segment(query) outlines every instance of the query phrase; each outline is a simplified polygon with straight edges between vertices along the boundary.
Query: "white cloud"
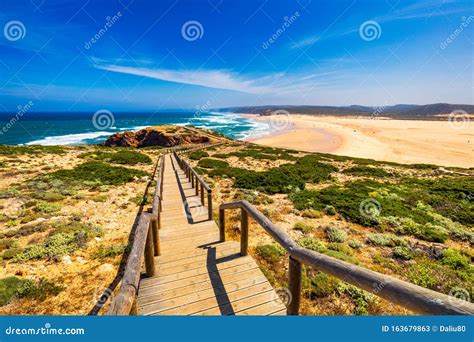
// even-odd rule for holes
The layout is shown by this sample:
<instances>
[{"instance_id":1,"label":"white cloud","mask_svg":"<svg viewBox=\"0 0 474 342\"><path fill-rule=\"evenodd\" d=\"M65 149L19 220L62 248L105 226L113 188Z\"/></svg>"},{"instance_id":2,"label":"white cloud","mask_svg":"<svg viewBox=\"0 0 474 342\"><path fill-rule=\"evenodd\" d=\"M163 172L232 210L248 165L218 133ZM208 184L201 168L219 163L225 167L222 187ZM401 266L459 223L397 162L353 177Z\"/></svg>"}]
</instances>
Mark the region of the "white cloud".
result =
<instances>
[{"instance_id":1,"label":"white cloud","mask_svg":"<svg viewBox=\"0 0 474 342\"><path fill-rule=\"evenodd\" d=\"M245 79L231 72L223 70L181 70L159 69L154 69L138 67L133 67L110 64L95 64L94 66L99 69L120 73L142 76L159 80L184 84L200 86L212 88L237 91L246 93L259 94L263 94L271 92L273 88L263 85L268 76L262 79Z\"/></svg>"}]
</instances>

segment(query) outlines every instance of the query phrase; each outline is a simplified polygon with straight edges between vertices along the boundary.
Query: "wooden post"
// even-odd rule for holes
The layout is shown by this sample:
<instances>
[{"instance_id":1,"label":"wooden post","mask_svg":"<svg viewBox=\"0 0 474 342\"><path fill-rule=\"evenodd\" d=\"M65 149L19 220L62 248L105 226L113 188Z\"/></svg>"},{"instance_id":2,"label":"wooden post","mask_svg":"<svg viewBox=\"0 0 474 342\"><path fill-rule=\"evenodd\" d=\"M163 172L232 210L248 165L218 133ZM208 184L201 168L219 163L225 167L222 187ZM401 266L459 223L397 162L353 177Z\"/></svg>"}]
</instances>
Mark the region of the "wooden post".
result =
<instances>
[{"instance_id":1,"label":"wooden post","mask_svg":"<svg viewBox=\"0 0 474 342\"><path fill-rule=\"evenodd\" d=\"M152 230L153 243L154 247L154 256L159 256L161 251L160 250L159 230L158 220L155 218L154 217L151 221L151 225L150 229Z\"/></svg>"},{"instance_id":2,"label":"wooden post","mask_svg":"<svg viewBox=\"0 0 474 342\"><path fill-rule=\"evenodd\" d=\"M225 240L225 210L223 209L219 209L219 224L220 238L220 242L224 242Z\"/></svg>"},{"instance_id":3,"label":"wooden post","mask_svg":"<svg viewBox=\"0 0 474 342\"><path fill-rule=\"evenodd\" d=\"M290 255L289 260L289 276L288 285L290 294L291 294L287 309L287 315L299 315L300 299L301 285L302 267L301 263L292 257Z\"/></svg>"},{"instance_id":4,"label":"wooden post","mask_svg":"<svg viewBox=\"0 0 474 342\"><path fill-rule=\"evenodd\" d=\"M244 208L242 208L241 211L241 255L244 256L248 255L248 245L249 225L249 221L248 214Z\"/></svg>"},{"instance_id":5,"label":"wooden post","mask_svg":"<svg viewBox=\"0 0 474 342\"><path fill-rule=\"evenodd\" d=\"M195 179L194 175L191 171L190 169L190 175L191 185L193 189L195 185Z\"/></svg>"},{"instance_id":6,"label":"wooden post","mask_svg":"<svg viewBox=\"0 0 474 342\"><path fill-rule=\"evenodd\" d=\"M131 315L135 316L138 315L137 304L136 297L134 297L133 303L130 311L130 315Z\"/></svg>"},{"instance_id":7,"label":"wooden post","mask_svg":"<svg viewBox=\"0 0 474 342\"><path fill-rule=\"evenodd\" d=\"M210 188L208 191L208 200L207 198L208 204L207 202L208 208L208 219L211 220L212 220L212 191Z\"/></svg>"},{"instance_id":8,"label":"wooden post","mask_svg":"<svg viewBox=\"0 0 474 342\"><path fill-rule=\"evenodd\" d=\"M199 186L200 182L198 180L197 175L195 175L196 179L195 194L197 197L199 193Z\"/></svg>"},{"instance_id":9,"label":"wooden post","mask_svg":"<svg viewBox=\"0 0 474 342\"><path fill-rule=\"evenodd\" d=\"M204 187L201 183L201 202L203 206L205 203L204 188Z\"/></svg>"},{"instance_id":10,"label":"wooden post","mask_svg":"<svg viewBox=\"0 0 474 342\"><path fill-rule=\"evenodd\" d=\"M145 267L147 276L151 277L155 275L154 258L153 235L151 227L148 227L148 232L145 247Z\"/></svg>"}]
</instances>

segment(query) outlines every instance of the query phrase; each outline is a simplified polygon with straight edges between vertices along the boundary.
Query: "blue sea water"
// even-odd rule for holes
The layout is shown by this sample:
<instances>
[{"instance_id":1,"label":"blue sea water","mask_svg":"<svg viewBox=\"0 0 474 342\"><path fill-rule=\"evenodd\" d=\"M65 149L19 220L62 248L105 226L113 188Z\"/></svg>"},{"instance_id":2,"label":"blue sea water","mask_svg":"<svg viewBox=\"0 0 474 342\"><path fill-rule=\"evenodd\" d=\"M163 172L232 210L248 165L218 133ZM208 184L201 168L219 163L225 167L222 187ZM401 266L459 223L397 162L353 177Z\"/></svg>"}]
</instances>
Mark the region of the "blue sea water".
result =
<instances>
[{"instance_id":1,"label":"blue sea water","mask_svg":"<svg viewBox=\"0 0 474 342\"><path fill-rule=\"evenodd\" d=\"M264 135L269 132L269 124L254 122L237 114L229 113L207 112L200 113L176 110L151 113L129 113L123 112L117 113L99 114L94 121L94 113L40 113L36 112L16 113L0 113L0 144L19 145L23 144L56 145L68 145L95 144L105 141L107 137L117 132L134 131L153 125L191 125L211 129L224 134L230 138L244 139Z\"/></svg>"}]
</instances>

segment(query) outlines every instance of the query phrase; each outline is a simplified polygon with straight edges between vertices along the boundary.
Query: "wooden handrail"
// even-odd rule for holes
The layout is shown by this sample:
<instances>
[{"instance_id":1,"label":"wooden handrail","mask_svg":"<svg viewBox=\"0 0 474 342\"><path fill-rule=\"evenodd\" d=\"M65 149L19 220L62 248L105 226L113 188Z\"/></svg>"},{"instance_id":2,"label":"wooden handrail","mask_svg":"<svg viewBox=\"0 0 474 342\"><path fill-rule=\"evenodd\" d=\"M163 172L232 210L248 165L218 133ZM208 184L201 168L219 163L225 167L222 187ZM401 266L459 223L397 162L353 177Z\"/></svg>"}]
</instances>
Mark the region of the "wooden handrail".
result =
<instances>
[{"instance_id":1,"label":"wooden handrail","mask_svg":"<svg viewBox=\"0 0 474 342\"><path fill-rule=\"evenodd\" d=\"M192 186L196 189L196 195L200 194L199 193L199 186L201 189L201 201L203 206L205 201L204 190L208 193L207 194L208 219L212 221L212 212L213 208L212 203L212 189L197 173L189 164L186 160L179 155L176 151L172 151L180 167L184 172L186 176L191 182Z\"/></svg>"},{"instance_id":2,"label":"wooden handrail","mask_svg":"<svg viewBox=\"0 0 474 342\"><path fill-rule=\"evenodd\" d=\"M163 185L164 159L161 155L156 164L153 176L157 175L156 184L151 213L142 213L139 217L131 250L126 263L125 270L121 283L121 287L112 302L107 314L110 315L123 315L136 314L136 296L138 292L141 271L142 257L145 257L145 269L147 276L153 277L155 273L154 257L160 254L159 232L160 224L161 201Z\"/></svg>"},{"instance_id":3,"label":"wooden handrail","mask_svg":"<svg viewBox=\"0 0 474 342\"><path fill-rule=\"evenodd\" d=\"M219 205L219 224L221 241L225 241L225 209L241 209L242 213L241 218L241 254L246 256L248 245L248 216L250 216L289 253L289 290L292 298L288 306L288 314L297 315L299 311L301 284L301 264L312 267L320 271L331 275L357 287L373 293L395 304L423 314L446 315L474 315L474 304L397 279L314 251L301 247L285 232L279 228L247 201L237 201Z\"/></svg>"}]
</instances>

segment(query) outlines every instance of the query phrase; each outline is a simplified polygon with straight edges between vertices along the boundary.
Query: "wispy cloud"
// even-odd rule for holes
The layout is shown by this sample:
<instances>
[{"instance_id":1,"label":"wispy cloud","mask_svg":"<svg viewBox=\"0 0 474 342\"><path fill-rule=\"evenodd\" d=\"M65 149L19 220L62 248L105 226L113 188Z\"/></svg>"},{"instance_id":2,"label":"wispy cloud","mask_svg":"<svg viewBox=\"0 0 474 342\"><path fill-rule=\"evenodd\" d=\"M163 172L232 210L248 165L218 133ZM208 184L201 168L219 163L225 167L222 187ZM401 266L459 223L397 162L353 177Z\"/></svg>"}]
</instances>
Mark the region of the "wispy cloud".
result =
<instances>
[{"instance_id":1,"label":"wispy cloud","mask_svg":"<svg viewBox=\"0 0 474 342\"><path fill-rule=\"evenodd\" d=\"M393 21L402 20L425 19L435 17L446 16L460 13L471 12L470 8L463 7L451 8L445 8L451 4L456 4L456 0L430 0L428 1L420 2L399 8L396 8L388 14L371 19L378 22L379 24ZM336 31L330 34L325 34L323 37L320 33L303 38L291 44L290 49L301 48L313 45L318 42L336 38L338 38L360 31L358 26L350 30L340 31Z\"/></svg>"},{"instance_id":2,"label":"wispy cloud","mask_svg":"<svg viewBox=\"0 0 474 342\"><path fill-rule=\"evenodd\" d=\"M139 67L134 67L111 64L94 64L94 67L103 70L119 73L141 76L159 80L183 84L207 87L211 88L236 91L254 94L264 94L272 91L272 88L264 85L267 77L255 79L246 79L232 72L224 70L182 70L160 69L155 69Z\"/></svg>"}]
</instances>

